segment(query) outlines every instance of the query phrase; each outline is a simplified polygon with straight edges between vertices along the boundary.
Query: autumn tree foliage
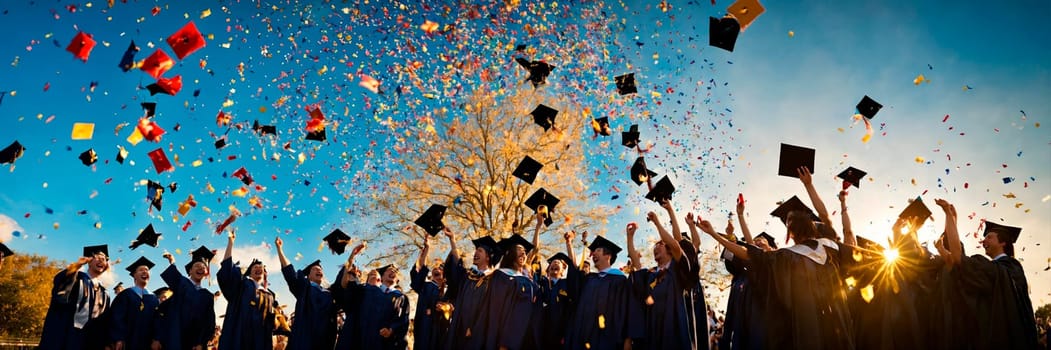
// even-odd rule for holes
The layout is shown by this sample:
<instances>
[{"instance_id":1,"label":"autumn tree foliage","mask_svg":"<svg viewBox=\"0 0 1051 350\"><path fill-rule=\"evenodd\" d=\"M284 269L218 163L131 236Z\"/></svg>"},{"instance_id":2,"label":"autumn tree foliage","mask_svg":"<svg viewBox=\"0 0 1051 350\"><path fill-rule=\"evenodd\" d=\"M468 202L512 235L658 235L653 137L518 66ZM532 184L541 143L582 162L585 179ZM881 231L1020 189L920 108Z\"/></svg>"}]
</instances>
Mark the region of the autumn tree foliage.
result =
<instances>
[{"instance_id":1,"label":"autumn tree foliage","mask_svg":"<svg viewBox=\"0 0 1051 350\"><path fill-rule=\"evenodd\" d=\"M39 339L51 296L52 280L62 267L60 262L50 261L44 256L19 254L4 258L2 269L0 269L0 337L11 338Z\"/></svg>"}]
</instances>

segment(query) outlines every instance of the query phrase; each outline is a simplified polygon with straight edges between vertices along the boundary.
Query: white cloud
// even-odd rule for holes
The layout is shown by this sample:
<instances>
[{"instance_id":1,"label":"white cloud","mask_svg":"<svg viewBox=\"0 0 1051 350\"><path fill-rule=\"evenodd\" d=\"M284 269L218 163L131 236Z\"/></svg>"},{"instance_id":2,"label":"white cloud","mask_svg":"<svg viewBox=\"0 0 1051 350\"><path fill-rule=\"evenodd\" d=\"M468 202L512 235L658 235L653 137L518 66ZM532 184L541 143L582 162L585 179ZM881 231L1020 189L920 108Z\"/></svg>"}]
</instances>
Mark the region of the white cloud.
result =
<instances>
[{"instance_id":1,"label":"white cloud","mask_svg":"<svg viewBox=\"0 0 1051 350\"><path fill-rule=\"evenodd\" d=\"M18 231L20 232L25 230L13 219L5 215L0 214L0 242L9 242L13 237L13 232Z\"/></svg>"}]
</instances>

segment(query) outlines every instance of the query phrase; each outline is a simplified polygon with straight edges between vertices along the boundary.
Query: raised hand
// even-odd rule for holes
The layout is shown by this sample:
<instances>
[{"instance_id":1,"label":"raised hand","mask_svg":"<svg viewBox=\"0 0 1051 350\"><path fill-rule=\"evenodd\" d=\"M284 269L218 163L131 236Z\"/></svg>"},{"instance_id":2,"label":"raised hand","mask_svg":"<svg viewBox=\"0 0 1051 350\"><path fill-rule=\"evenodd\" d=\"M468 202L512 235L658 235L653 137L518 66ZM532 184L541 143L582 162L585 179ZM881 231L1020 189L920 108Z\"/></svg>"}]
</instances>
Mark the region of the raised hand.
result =
<instances>
[{"instance_id":1,"label":"raised hand","mask_svg":"<svg viewBox=\"0 0 1051 350\"><path fill-rule=\"evenodd\" d=\"M564 240L567 242L571 242L575 237L575 231L571 231L573 230L566 232L564 235Z\"/></svg>"},{"instance_id":2,"label":"raised hand","mask_svg":"<svg viewBox=\"0 0 1051 350\"><path fill-rule=\"evenodd\" d=\"M688 225L695 225L694 218L694 216L692 212L688 212L685 217L685 220Z\"/></svg>"},{"instance_id":3,"label":"raised hand","mask_svg":"<svg viewBox=\"0 0 1051 350\"><path fill-rule=\"evenodd\" d=\"M729 221L728 219L727 228L726 226L725 233L730 236L732 236L733 235L735 230L732 221L732 219L730 219Z\"/></svg>"},{"instance_id":4,"label":"raised hand","mask_svg":"<svg viewBox=\"0 0 1051 350\"><path fill-rule=\"evenodd\" d=\"M282 249L283 247L283 241L280 237L276 237L275 240L275 245L278 249Z\"/></svg>"},{"instance_id":5,"label":"raised hand","mask_svg":"<svg viewBox=\"0 0 1051 350\"><path fill-rule=\"evenodd\" d=\"M647 213L647 221L657 223L659 219L656 213L652 211L651 211Z\"/></svg>"},{"instance_id":6,"label":"raised hand","mask_svg":"<svg viewBox=\"0 0 1051 350\"><path fill-rule=\"evenodd\" d=\"M660 206L665 209L667 210L671 210L672 209L672 205L671 204L670 199L664 199L660 201Z\"/></svg>"},{"instance_id":7,"label":"raised hand","mask_svg":"<svg viewBox=\"0 0 1051 350\"><path fill-rule=\"evenodd\" d=\"M431 247L431 241L430 237L425 236L423 242L423 247L425 250L429 250Z\"/></svg>"},{"instance_id":8,"label":"raised hand","mask_svg":"<svg viewBox=\"0 0 1051 350\"><path fill-rule=\"evenodd\" d=\"M351 254L356 255L360 254L363 250L367 248L367 242L363 241L354 247Z\"/></svg>"},{"instance_id":9,"label":"raised hand","mask_svg":"<svg viewBox=\"0 0 1051 350\"><path fill-rule=\"evenodd\" d=\"M637 224L633 222L631 222L627 224L626 229L626 234L629 240L633 237L637 230Z\"/></svg>"},{"instance_id":10,"label":"raised hand","mask_svg":"<svg viewBox=\"0 0 1051 350\"><path fill-rule=\"evenodd\" d=\"M846 204L846 198L848 194L848 192L844 190L845 191L840 191L837 197L843 206L844 205Z\"/></svg>"},{"instance_id":11,"label":"raised hand","mask_svg":"<svg viewBox=\"0 0 1051 350\"><path fill-rule=\"evenodd\" d=\"M174 264L175 262L174 256L170 253L169 252L165 252L162 256L164 258L170 263L168 264Z\"/></svg>"},{"instance_id":12,"label":"raised hand","mask_svg":"<svg viewBox=\"0 0 1051 350\"><path fill-rule=\"evenodd\" d=\"M812 176L809 170L804 166L805 167L800 167L797 169L797 173L800 180L803 184L808 186L813 184L812 183Z\"/></svg>"},{"instance_id":13,"label":"raised hand","mask_svg":"<svg viewBox=\"0 0 1051 350\"><path fill-rule=\"evenodd\" d=\"M454 241L456 240L456 236L454 232L448 227L445 227L443 230L443 234L451 240Z\"/></svg>"},{"instance_id":14,"label":"raised hand","mask_svg":"<svg viewBox=\"0 0 1051 350\"><path fill-rule=\"evenodd\" d=\"M699 223L699 227L702 231L711 235L713 235L717 234L712 225L709 221L705 220L702 219Z\"/></svg>"}]
</instances>

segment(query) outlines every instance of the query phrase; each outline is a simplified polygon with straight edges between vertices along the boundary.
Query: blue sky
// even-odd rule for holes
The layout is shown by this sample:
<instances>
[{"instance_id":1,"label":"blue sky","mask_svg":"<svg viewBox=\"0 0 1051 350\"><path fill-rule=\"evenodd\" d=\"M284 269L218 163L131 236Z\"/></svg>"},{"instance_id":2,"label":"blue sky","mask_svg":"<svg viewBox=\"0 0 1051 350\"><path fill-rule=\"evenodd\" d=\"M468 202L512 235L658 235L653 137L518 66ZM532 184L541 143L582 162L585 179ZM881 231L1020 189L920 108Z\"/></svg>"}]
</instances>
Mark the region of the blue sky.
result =
<instances>
[{"instance_id":1,"label":"blue sky","mask_svg":"<svg viewBox=\"0 0 1051 350\"><path fill-rule=\"evenodd\" d=\"M648 159L677 184L676 207L723 221L740 191L748 198L751 229L784 238L784 229L766 214L781 200L804 193L796 180L776 176L778 146L781 142L817 148L815 183L831 209L839 186L833 175L850 165L869 171L869 178L849 195L855 232L877 240L886 237L893 219L910 198L944 198L957 204L962 232L974 232L983 218L1023 227L1020 254L1038 306L1051 301L1051 278L1043 270L1051 256L1051 175L1048 116L1051 112L1051 24L1045 23L1051 7L1045 0L991 5L977 2L765 2L766 11L740 36L733 54L707 46L707 15L721 15L730 2L700 3L672 2L665 13L656 2L604 4L607 13L582 11L598 4L569 2L541 9L521 5L507 21L489 26L509 33L486 33L487 20L464 23L462 31L478 41L466 46L423 34L418 27L426 18L445 26L441 3L365 6L360 13L327 4L175 3L79 4L73 13L63 3L0 5L8 35L0 39L0 91L11 91L0 104L2 147L17 139L27 148L26 155L0 173L0 239L16 250L72 261L83 245L110 243L113 258L129 261L144 255L159 263L162 251L188 251L202 244L221 250L226 239L212 233L233 206L249 215L237 219L239 261L264 256L276 267L276 256L266 245L281 233L289 255L303 254L299 266L320 257L330 270L343 259L318 250L319 239L337 226L352 234L368 229L372 220L360 207L382 179L399 132L413 127L413 117L435 107L455 104L457 83L471 77L436 78L451 71L441 56L469 58L507 73L495 83L518 82L516 67L488 50L524 40L557 67L545 92L565 94L612 117L616 129L637 122L653 147ZM621 242L623 226L657 207L642 200L643 193L627 181L624 170L636 156L614 140L581 135L597 175L589 186L597 203L618 206L604 229ZM116 66L130 39L140 45L139 60L160 48L171 54L163 39L192 19L208 38L207 46L178 63L166 76L183 75L184 89L175 96L151 96L142 88L153 80L142 71L121 72ZM125 140L140 115L139 102L158 102L157 122L168 131L160 143L128 144ZM340 125L329 128L329 143L302 141L307 105L316 103ZM851 123L855 104L866 94L885 105L873 121L876 135L863 144L864 126ZM248 130L216 126L217 111L234 114L234 122L246 127L254 120L279 126L278 141L262 140ZM62 50L80 28L100 41L85 64ZM163 210L149 212L142 180L179 183L176 193L165 193ZM410 95L396 93L396 85L411 85L393 64L420 60L423 88ZM609 77L636 71L641 93L629 98L611 97ZM264 189L241 199L228 194L242 184L227 175L244 166ZM160 246L127 250L128 243L150 222L164 235ZM157 175L145 153L161 147L176 164L175 171ZM70 140L74 122L95 122L92 140ZM563 39L549 33L527 40L521 32L526 24L564 31ZM921 239L932 240L941 230L943 215L936 212L921 232ZM378 95L358 86L362 73L379 79L385 92ZM183 219L174 210L191 193L200 204ZM82 166L76 156L93 147L101 158L93 168ZM132 153L123 166L112 160L120 143ZM211 143L226 132L230 146L216 151ZM254 194L264 200L262 209L251 209L247 201ZM981 253L973 236L964 240L970 253ZM608 31L586 28L612 17ZM283 285L277 285L280 300L292 303ZM420 99L429 90L441 98ZM921 73L929 83L912 84ZM398 14L411 25L398 27ZM121 269L117 280L130 281Z\"/></svg>"}]
</instances>

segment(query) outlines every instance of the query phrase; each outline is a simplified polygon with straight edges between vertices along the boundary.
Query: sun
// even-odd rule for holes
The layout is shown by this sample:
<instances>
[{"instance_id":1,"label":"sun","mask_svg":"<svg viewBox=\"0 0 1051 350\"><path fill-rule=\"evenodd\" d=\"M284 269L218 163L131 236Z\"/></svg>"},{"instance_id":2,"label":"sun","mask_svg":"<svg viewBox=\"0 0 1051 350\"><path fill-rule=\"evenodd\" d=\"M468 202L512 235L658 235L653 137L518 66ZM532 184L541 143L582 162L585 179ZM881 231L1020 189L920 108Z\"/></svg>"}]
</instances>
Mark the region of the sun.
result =
<instances>
[{"instance_id":1,"label":"sun","mask_svg":"<svg viewBox=\"0 0 1051 350\"><path fill-rule=\"evenodd\" d=\"M899 257L899 253L898 249L891 248L883 250L884 262L885 265L893 265Z\"/></svg>"}]
</instances>

